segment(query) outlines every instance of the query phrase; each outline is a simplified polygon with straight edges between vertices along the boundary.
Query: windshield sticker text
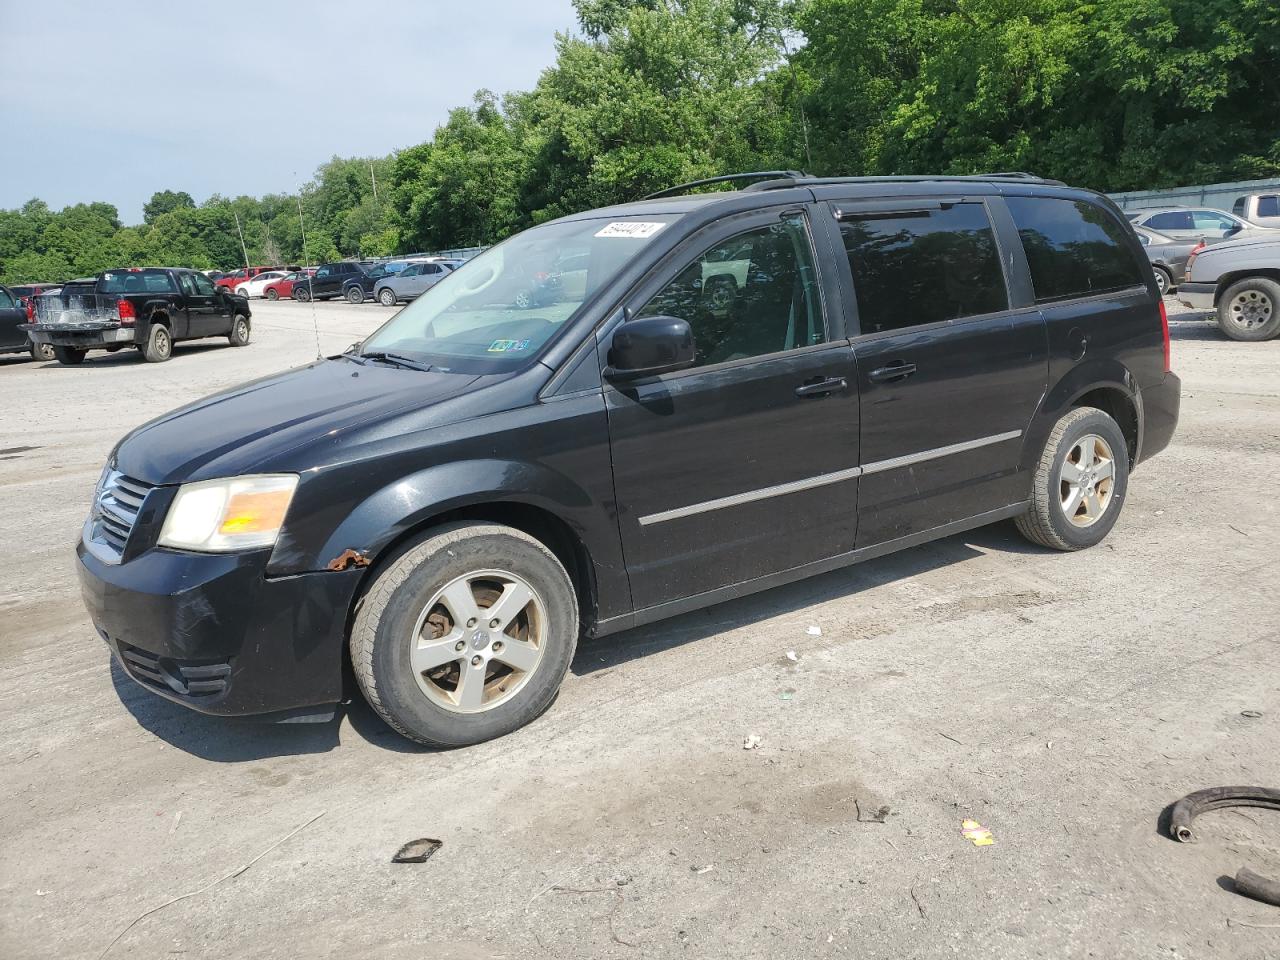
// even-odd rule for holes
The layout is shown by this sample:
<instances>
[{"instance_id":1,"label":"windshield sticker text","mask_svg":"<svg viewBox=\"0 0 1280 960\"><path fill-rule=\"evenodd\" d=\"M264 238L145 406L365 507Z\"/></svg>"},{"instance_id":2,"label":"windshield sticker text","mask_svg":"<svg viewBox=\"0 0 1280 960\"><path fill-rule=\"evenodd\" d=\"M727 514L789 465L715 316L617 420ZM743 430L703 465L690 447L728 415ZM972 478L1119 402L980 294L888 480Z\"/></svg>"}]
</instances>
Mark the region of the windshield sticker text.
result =
<instances>
[{"instance_id":1,"label":"windshield sticker text","mask_svg":"<svg viewBox=\"0 0 1280 960\"><path fill-rule=\"evenodd\" d=\"M658 222L629 222L612 222L593 235L598 238L620 238L643 239L651 237L663 228L666 224Z\"/></svg>"}]
</instances>

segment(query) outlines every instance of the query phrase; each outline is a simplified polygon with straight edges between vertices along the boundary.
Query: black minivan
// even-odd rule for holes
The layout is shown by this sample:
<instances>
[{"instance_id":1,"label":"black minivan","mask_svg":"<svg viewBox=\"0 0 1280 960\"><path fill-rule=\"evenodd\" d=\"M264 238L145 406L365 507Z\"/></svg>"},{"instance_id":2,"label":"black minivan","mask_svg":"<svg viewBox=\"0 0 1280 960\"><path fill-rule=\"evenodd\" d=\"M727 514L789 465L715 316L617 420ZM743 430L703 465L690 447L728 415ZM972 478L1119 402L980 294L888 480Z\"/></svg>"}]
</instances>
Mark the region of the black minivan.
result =
<instances>
[{"instance_id":1,"label":"black minivan","mask_svg":"<svg viewBox=\"0 0 1280 960\"><path fill-rule=\"evenodd\" d=\"M1142 248L1118 209L1101 195L1024 175L828 179L768 174L735 191L691 194L682 187L648 200L569 216L525 231L468 262L346 353L224 392L140 426L111 452L77 551L84 597L97 630L135 681L206 714L322 715L344 698L344 658L369 703L396 731L423 743L461 746L501 735L535 719L553 700L581 636L601 636L1011 517L1035 544L1066 551L1098 544L1118 520L1132 468L1168 445L1178 416L1180 381L1170 370L1167 320ZM568 256L583 264L585 278L522 307L517 300Z\"/></svg>"}]
</instances>

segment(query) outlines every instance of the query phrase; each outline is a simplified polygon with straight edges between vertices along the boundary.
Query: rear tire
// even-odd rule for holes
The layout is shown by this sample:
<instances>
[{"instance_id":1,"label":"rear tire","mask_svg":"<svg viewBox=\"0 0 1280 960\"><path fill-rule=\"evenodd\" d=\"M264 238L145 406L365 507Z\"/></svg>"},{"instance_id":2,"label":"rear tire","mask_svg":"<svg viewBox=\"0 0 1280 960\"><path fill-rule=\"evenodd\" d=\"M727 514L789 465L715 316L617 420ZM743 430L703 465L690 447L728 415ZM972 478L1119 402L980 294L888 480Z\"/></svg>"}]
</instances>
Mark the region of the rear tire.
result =
<instances>
[{"instance_id":1,"label":"rear tire","mask_svg":"<svg viewBox=\"0 0 1280 960\"><path fill-rule=\"evenodd\" d=\"M55 349L51 344L45 343L39 343L31 342L29 349L32 360L44 362L49 362L55 359Z\"/></svg>"},{"instance_id":2,"label":"rear tire","mask_svg":"<svg viewBox=\"0 0 1280 960\"><path fill-rule=\"evenodd\" d=\"M1129 466L1127 441L1116 422L1105 412L1091 407L1078 407L1070 410L1059 419L1050 433L1033 477L1032 500L1026 512L1015 520L1019 533L1032 542L1051 549L1073 551L1092 546L1104 539L1116 522L1126 496Z\"/></svg>"},{"instance_id":3,"label":"rear tire","mask_svg":"<svg viewBox=\"0 0 1280 960\"><path fill-rule=\"evenodd\" d=\"M248 318L237 313L233 319L232 328L228 338L232 347L245 347L250 342L251 326Z\"/></svg>"},{"instance_id":4,"label":"rear tire","mask_svg":"<svg viewBox=\"0 0 1280 960\"><path fill-rule=\"evenodd\" d=\"M79 365L85 358L87 351L83 349L61 346L52 346L53 357L61 364L66 365Z\"/></svg>"},{"instance_id":5,"label":"rear tire","mask_svg":"<svg viewBox=\"0 0 1280 960\"><path fill-rule=\"evenodd\" d=\"M170 331L163 324L153 323L150 328L146 343L138 346L145 361L151 363L163 362L169 360L172 354L172 340Z\"/></svg>"},{"instance_id":6,"label":"rear tire","mask_svg":"<svg viewBox=\"0 0 1280 960\"><path fill-rule=\"evenodd\" d=\"M364 302L365 296L363 289L358 286L352 286L347 289L345 296L349 303L354 304L360 304Z\"/></svg>"},{"instance_id":7,"label":"rear tire","mask_svg":"<svg viewBox=\"0 0 1280 960\"><path fill-rule=\"evenodd\" d=\"M1234 340L1248 342L1258 342L1268 340L1280 334L1280 283L1265 277L1250 277L1229 286L1218 302L1218 315L1219 325L1227 336Z\"/></svg>"},{"instance_id":8,"label":"rear tire","mask_svg":"<svg viewBox=\"0 0 1280 960\"><path fill-rule=\"evenodd\" d=\"M354 673L369 704L396 732L422 744L453 747L478 743L510 732L534 720L552 703L571 662L578 637L578 603L570 578L557 558L543 544L517 529L486 523L438 527L386 563L359 602L349 641Z\"/></svg>"}]
</instances>

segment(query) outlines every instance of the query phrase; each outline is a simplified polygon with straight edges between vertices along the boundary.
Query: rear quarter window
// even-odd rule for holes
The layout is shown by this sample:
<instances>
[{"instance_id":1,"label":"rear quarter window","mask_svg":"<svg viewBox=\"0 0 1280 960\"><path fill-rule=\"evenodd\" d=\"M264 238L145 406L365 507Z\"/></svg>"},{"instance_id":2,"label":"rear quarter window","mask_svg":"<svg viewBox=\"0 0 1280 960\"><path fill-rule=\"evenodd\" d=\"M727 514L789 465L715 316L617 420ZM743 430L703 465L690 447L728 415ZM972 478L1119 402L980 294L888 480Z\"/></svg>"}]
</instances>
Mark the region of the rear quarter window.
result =
<instances>
[{"instance_id":1,"label":"rear quarter window","mask_svg":"<svg viewBox=\"0 0 1280 960\"><path fill-rule=\"evenodd\" d=\"M1130 250L1124 229L1102 208L1091 203L1051 197L1007 197L1006 201L1019 232L1027 256L1037 303L1094 295L1145 284L1147 275Z\"/></svg>"}]
</instances>

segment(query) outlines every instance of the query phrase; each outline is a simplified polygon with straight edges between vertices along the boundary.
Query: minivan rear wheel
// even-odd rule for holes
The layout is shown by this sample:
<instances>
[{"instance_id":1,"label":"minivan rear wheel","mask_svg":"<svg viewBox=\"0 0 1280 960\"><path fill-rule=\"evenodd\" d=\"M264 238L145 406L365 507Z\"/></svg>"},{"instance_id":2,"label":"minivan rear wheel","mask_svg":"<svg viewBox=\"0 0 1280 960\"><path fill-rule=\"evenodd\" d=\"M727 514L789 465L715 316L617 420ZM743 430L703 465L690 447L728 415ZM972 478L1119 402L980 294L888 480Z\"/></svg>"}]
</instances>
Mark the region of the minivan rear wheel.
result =
<instances>
[{"instance_id":1,"label":"minivan rear wheel","mask_svg":"<svg viewBox=\"0 0 1280 960\"><path fill-rule=\"evenodd\" d=\"M1072 551L1095 545L1105 538L1117 520L1126 494L1129 467L1127 442L1118 425L1107 413L1093 407L1078 407L1071 410L1058 420L1050 434L1034 473L1031 503L1024 514L1016 519L1017 529L1031 542L1053 549Z\"/></svg>"},{"instance_id":2,"label":"minivan rear wheel","mask_svg":"<svg viewBox=\"0 0 1280 960\"><path fill-rule=\"evenodd\" d=\"M349 639L353 671L369 704L397 732L422 744L453 747L477 743L511 732L538 717L552 703L573 657L578 634L578 605L570 578L556 556L540 542L515 528L486 523L439 527L392 559L379 572L358 604Z\"/></svg>"},{"instance_id":3,"label":"minivan rear wheel","mask_svg":"<svg viewBox=\"0 0 1280 960\"><path fill-rule=\"evenodd\" d=\"M1280 283L1265 277L1251 277L1240 281L1229 287L1219 300L1218 309L1219 325L1227 336L1238 341L1256 342L1270 339L1280 334Z\"/></svg>"}]
</instances>

